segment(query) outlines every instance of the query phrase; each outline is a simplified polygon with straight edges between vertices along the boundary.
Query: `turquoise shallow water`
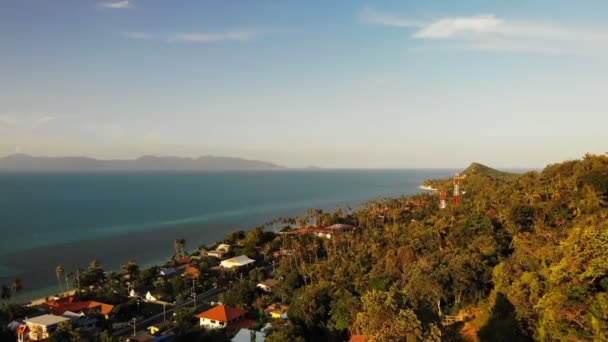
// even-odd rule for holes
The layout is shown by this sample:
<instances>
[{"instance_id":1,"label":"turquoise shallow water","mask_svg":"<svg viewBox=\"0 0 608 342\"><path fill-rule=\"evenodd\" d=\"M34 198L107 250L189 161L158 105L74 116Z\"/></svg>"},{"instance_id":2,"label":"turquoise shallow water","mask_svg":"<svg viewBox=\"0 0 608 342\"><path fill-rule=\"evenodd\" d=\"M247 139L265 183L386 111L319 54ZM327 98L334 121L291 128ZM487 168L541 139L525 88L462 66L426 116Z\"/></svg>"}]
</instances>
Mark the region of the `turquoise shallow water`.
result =
<instances>
[{"instance_id":1,"label":"turquoise shallow water","mask_svg":"<svg viewBox=\"0 0 608 342\"><path fill-rule=\"evenodd\" d=\"M107 268L115 268L132 258L144 264L170 257L175 237L186 236L190 249L201 243L210 243L222 237L229 231L246 228L285 214L301 214L308 208L333 208L337 205L354 204L373 198L415 193L423 179L449 176L453 170L326 170L304 171L280 171L196 173L12 174L0 174L0 283L8 283L12 277L21 276L30 296L56 283L54 268L59 263L72 267L83 267L94 258L100 259Z\"/></svg>"}]
</instances>

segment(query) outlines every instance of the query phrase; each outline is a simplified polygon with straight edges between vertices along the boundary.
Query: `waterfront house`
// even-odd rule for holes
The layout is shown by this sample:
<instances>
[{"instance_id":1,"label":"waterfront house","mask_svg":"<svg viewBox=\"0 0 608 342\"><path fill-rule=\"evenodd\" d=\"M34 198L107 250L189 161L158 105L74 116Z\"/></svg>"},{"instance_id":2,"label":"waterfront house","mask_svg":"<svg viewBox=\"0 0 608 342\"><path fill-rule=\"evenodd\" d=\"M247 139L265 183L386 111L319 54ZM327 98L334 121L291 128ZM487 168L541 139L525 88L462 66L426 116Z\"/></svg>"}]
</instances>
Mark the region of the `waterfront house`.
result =
<instances>
[{"instance_id":1,"label":"waterfront house","mask_svg":"<svg viewBox=\"0 0 608 342\"><path fill-rule=\"evenodd\" d=\"M279 283L277 280L273 279L269 279L257 284L257 287L261 289L266 292L272 292L273 288L275 288L278 284Z\"/></svg>"},{"instance_id":2,"label":"waterfront house","mask_svg":"<svg viewBox=\"0 0 608 342\"><path fill-rule=\"evenodd\" d=\"M244 255L240 255L240 256L221 261L220 266L224 268L232 269L235 268L239 268L250 264L255 262L255 260L251 259L248 257Z\"/></svg>"},{"instance_id":3,"label":"waterfront house","mask_svg":"<svg viewBox=\"0 0 608 342\"><path fill-rule=\"evenodd\" d=\"M201 313L196 316L200 319L200 326L209 329L214 329L229 328L229 325L236 324L245 320L247 312L246 310L223 305L219 305L211 309Z\"/></svg>"},{"instance_id":4,"label":"waterfront house","mask_svg":"<svg viewBox=\"0 0 608 342\"><path fill-rule=\"evenodd\" d=\"M61 316L67 311L69 311L80 314L81 313L88 314L92 312L98 312L108 319L110 314L114 307L113 305L95 301L77 301L75 296L69 296L67 297L46 302L45 305L49 307L50 311L53 315Z\"/></svg>"},{"instance_id":5,"label":"waterfront house","mask_svg":"<svg viewBox=\"0 0 608 342\"><path fill-rule=\"evenodd\" d=\"M31 318L25 319L24 322L26 324L29 331L29 339L33 341L48 339L51 333L55 331L59 323L65 322L69 322L70 319L62 316L58 316L50 314L43 315Z\"/></svg>"}]
</instances>

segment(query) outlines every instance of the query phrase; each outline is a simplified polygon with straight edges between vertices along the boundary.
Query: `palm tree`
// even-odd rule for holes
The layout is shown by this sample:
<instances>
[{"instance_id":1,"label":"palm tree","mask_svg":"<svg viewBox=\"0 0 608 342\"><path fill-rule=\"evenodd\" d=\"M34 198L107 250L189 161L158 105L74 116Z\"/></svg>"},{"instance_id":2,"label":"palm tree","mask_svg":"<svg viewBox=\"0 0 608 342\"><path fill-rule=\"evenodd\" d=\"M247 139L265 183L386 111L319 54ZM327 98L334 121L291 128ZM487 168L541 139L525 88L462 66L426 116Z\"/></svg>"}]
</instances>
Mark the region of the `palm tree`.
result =
<instances>
[{"instance_id":1,"label":"palm tree","mask_svg":"<svg viewBox=\"0 0 608 342\"><path fill-rule=\"evenodd\" d=\"M69 291L70 289L69 281L74 275L74 273L73 272L69 272L65 275L66 287L66 291Z\"/></svg>"},{"instance_id":2,"label":"palm tree","mask_svg":"<svg viewBox=\"0 0 608 342\"><path fill-rule=\"evenodd\" d=\"M184 250L186 242L187 241L183 238L179 238L181 239L176 239L174 243L175 251L175 257L177 258L181 256L182 258L184 255Z\"/></svg>"},{"instance_id":3,"label":"palm tree","mask_svg":"<svg viewBox=\"0 0 608 342\"><path fill-rule=\"evenodd\" d=\"M2 285L0 295L0 299L5 300L9 300L11 296L11 290L8 286L4 285Z\"/></svg>"},{"instance_id":4,"label":"palm tree","mask_svg":"<svg viewBox=\"0 0 608 342\"><path fill-rule=\"evenodd\" d=\"M60 264L56 267L56 275L58 280L60 293L61 292L63 292L62 285L62 279L65 273L65 271L64 267Z\"/></svg>"},{"instance_id":5,"label":"palm tree","mask_svg":"<svg viewBox=\"0 0 608 342\"><path fill-rule=\"evenodd\" d=\"M12 283L12 289L16 297L20 291L21 292L23 290L23 286L22 282L20 278L15 278Z\"/></svg>"}]
</instances>

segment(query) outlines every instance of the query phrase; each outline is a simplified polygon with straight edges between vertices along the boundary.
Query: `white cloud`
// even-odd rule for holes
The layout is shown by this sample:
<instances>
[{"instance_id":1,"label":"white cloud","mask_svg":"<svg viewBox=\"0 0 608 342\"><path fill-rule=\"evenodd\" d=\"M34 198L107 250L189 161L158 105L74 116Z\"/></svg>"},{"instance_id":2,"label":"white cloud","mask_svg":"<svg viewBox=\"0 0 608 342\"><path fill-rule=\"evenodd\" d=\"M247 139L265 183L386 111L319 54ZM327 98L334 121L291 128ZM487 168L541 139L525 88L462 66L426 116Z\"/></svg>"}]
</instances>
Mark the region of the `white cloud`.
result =
<instances>
[{"instance_id":1,"label":"white cloud","mask_svg":"<svg viewBox=\"0 0 608 342\"><path fill-rule=\"evenodd\" d=\"M184 33L176 34L170 37L169 37L168 41L173 42L183 42L206 43L224 41L247 41L255 37L256 33L253 31L232 31L234 32L214 33Z\"/></svg>"},{"instance_id":2,"label":"white cloud","mask_svg":"<svg viewBox=\"0 0 608 342\"><path fill-rule=\"evenodd\" d=\"M100 7L108 8L113 9L123 9L132 8L133 4L131 0L116 0L112 1L106 1L99 4Z\"/></svg>"},{"instance_id":3,"label":"white cloud","mask_svg":"<svg viewBox=\"0 0 608 342\"><path fill-rule=\"evenodd\" d=\"M462 48L487 51L499 51L541 53L561 53L578 54L608 52L608 27L574 27L545 22L525 21L514 21L499 17L494 14L485 14L462 17L450 17L427 21L409 20L390 13L364 10L362 16L365 22L379 25L404 27L417 29L411 36L419 40L431 40L451 43L448 47L453 48L456 43Z\"/></svg>"}]
</instances>

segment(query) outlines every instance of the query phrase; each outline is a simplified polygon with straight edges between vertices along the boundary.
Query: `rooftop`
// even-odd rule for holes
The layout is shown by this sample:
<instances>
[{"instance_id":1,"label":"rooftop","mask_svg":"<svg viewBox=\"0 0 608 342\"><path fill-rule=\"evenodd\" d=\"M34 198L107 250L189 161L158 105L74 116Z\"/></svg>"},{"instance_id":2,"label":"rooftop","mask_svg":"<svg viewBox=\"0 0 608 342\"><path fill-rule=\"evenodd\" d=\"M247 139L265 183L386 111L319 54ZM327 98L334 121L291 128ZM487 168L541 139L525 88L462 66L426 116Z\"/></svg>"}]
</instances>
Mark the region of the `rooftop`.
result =
<instances>
[{"instance_id":1,"label":"rooftop","mask_svg":"<svg viewBox=\"0 0 608 342\"><path fill-rule=\"evenodd\" d=\"M201 313L195 316L199 318L204 318L224 322L228 322L243 316L248 312L243 309L230 307L224 305L220 305Z\"/></svg>"},{"instance_id":2,"label":"rooftop","mask_svg":"<svg viewBox=\"0 0 608 342\"><path fill-rule=\"evenodd\" d=\"M70 319L65 317L48 314L47 314L36 317L30 318L24 320L24 322L28 323L37 324L35 325L49 326L54 325L65 321L69 321Z\"/></svg>"}]
</instances>

